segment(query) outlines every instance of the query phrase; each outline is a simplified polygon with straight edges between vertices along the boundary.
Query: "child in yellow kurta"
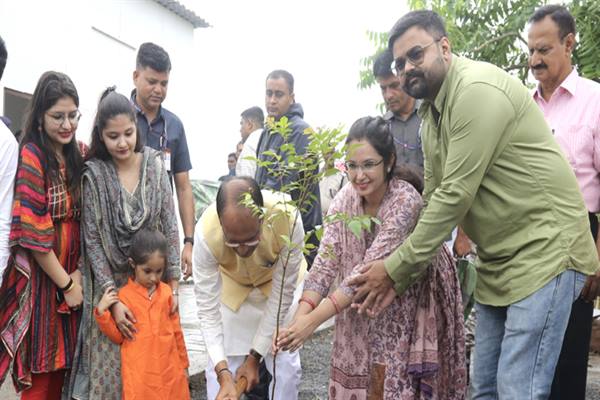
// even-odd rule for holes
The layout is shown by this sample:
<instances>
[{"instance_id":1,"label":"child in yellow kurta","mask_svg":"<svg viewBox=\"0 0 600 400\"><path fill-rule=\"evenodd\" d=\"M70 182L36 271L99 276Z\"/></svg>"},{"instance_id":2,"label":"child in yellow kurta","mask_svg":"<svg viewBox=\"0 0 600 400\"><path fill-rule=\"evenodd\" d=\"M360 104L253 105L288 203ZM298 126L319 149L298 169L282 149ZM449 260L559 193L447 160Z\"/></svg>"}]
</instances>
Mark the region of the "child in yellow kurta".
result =
<instances>
[{"instance_id":1,"label":"child in yellow kurta","mask_svg":"<svg viewBox=\"0 0 600 400\"><path fill-rule=\"evenodd\" d=\"M142 399L147 400L190 399L187 375L188 359L178 314L171 314L173 296L171 288L160 280L166 265L167 241L160 231L139 230L135 235L131 244L129 261L134 270L134 277L117 293L112 289L107 289L95 310L95 318L102 332L115 343L121 345L121 366L123 393L123 400ZM136 320L135 327L137 331L134 340L125 340L107 309L118 301L122 302L133 314Z\"/></svg>"}]
</instances>

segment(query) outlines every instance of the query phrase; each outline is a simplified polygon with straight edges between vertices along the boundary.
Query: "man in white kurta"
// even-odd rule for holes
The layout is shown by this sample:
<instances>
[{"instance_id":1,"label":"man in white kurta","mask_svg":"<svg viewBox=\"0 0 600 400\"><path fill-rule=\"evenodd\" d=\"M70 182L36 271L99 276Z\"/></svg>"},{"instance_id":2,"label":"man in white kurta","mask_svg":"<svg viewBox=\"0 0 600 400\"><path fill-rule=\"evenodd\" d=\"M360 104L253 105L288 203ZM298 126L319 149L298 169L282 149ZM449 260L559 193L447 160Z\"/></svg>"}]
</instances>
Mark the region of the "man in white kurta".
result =
<instances>
[{"instance_id":1,"label":"man in white kurta","mask_svg":"<svg viewBox=\"0 0 600 400\"><path fill-rule=\"evenodd\" d=\"M2 274L5 268L10 254L9 245L9 238L11 222L11 212L12 208L14 183L18 160L19 151L17 142L13 134L4 123L0 119L0 284L2 280ZM2 77L7 59L7 52L5 44L0 36L0 80Z\"/></svg>"},{"instance_id":2,"label":"man in white kurta","mask_svg":"<svg viewBox=\"0 0 600 400\"><path fill-rule=\"evenodd\" d=\"M283 287L281 302L281 325L286 315L291 315L290 306L296 304L302 290L300 275L305 266L304 258L301 250L304 236L302 223L295 210L289 216L278 202L282 197L269 192L261 192L253 179L245 177L232 179L223 183L217 196L217 202L208 208L197 223L194 242L193 275L200 323L207 349L209 361L206 371L208 399L229 399L234 389L233 384L243 375L248 381L247 392L258 382L258 365L263 357L267 368L272 375L273 356L271 352L271 344L277 321L277 312L282 281ZM277 399L296 399L301 373L299 353L282 352L276 356L277 368L277 381L275 395ZM264 216L260 218L252 214L251 210L239 204L240 194L251 192L255 204L263 207ZM292 245L291 252L281 235L290 237ZM289 259L284 279L283 265L289 253Z\"/></svg>"},{"instance_id":3,"label":"man in white kurta","mask_svg":"<svg viewBox=\"0 0 600 400\"><path fill-rule=\"evenodd\" d=\"M257 169L256 162L252 157L257 157L257 151L258 143L264 127L264 115L261 108L255 106L243 111L241 115L240 126L240 132L242 137L243 147L236 163L236 176L247 176L254 177Z\"/></svg>"}]
</instances>

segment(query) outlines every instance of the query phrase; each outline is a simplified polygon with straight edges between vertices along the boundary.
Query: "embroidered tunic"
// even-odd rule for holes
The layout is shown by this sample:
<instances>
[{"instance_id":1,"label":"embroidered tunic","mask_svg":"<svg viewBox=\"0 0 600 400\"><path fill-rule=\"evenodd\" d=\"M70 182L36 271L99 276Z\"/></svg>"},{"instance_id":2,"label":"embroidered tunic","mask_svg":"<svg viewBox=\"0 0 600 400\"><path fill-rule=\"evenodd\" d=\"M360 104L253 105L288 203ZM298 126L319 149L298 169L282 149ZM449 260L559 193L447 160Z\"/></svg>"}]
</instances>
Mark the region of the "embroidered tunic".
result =
<instances>
[{"instance_id":1,"label":"embroidered tunic","mask_svg":"<svg viewBox=\"0 0 600 400\"><path fill-rule=\"evenodd\" d=\"M11 364L13 368L13 378L18 391L31 386L31 373L41 373L70 368L74 352L79 313L68 309L59 289L34 259L32 251L47 253L53 250L63 268L70 274L76 270L80 252L79 210L78 203L67 190L65 166L61 164L56 183L50 180L44 168L45 158L41 150L34 143L27 143L21 150L16 180L10 239L11 254L0 292L0 328L3 345L0 351L0 377L4 378Z\"/></svg>"}]
</instances>

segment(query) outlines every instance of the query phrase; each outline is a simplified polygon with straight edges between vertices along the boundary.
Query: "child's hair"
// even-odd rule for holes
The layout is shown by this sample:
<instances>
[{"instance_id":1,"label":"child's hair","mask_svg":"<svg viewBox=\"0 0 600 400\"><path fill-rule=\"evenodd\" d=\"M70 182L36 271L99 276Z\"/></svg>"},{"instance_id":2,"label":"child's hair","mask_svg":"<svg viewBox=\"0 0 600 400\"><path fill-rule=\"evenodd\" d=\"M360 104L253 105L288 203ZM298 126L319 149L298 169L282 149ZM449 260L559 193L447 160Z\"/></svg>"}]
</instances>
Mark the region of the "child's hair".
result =
<instances>
[{"instance_id":1,"label":"child's hair","mask_svg":"<svg viewBox=\"0 0 600 400\"><path fill-rule=\"evenodd\" d=\"M92 131L90 148L87 155L87 159L98 158L105 161L111 158L105 144L102 140L102 132L106 127L109 120L120 115L126 115L135 125L136 121L135 108L129 99L123 95L115 91L117 87L113 86L104 90L100 98ZM136 143L134 151L138 152L142 150L143 146L139 131L136 126Z\"/></svg>"},{"instance_id":2,"label":"child's hair","mask_svg":"<svg viewBox=\"0 0 600 400\"><path fill-rule=\"evenodd\" d=\"M157 251L162 255L166 262L168 242L165 236L159 230L141 229L136 233L134 234L129 251L129 256L133 262L134 266L140 264L146 263L152 254Z\"/></svg>"}]
</instances>

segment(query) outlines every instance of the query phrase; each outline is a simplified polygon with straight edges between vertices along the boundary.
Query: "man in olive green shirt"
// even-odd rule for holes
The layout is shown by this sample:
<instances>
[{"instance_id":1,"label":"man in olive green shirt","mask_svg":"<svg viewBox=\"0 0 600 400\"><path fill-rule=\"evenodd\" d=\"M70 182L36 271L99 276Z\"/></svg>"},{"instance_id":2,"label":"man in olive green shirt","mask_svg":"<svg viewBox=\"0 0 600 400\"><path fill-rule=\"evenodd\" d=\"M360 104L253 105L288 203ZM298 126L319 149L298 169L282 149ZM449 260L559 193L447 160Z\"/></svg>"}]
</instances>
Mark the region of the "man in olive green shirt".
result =
<instances>
[{"instance_id":1,"label":"man in olive green shirt","mask_svg":"<svg viewBox=\"0 0 600 400\"><path fill-rule=\"evenodd\" d=\"M541 112L524 86L505 72L491 65L453 56L442 19L434 12L421 10L408 13L398 21L390 33L389 44L395 58L394 67L408 95L425 99L419 112L423 120L422 136L425 161L425 208L415 230L400 247L385 260L369 264L353 283L358 285L357 299L367 296L358 311L379 312L391 285L399 295L425 272L430 260L454 226L460 225L478 247L478 279L476 292L478 323L477 327L472 395L474 399L492 398L529 399L547 398L572 303L580 294L590 301L597 297L600 281L599 265L594 243L589 234L588 216L573 173L552 136Z\"/></svg>"}]
</instances>

